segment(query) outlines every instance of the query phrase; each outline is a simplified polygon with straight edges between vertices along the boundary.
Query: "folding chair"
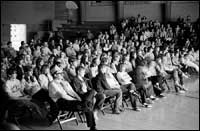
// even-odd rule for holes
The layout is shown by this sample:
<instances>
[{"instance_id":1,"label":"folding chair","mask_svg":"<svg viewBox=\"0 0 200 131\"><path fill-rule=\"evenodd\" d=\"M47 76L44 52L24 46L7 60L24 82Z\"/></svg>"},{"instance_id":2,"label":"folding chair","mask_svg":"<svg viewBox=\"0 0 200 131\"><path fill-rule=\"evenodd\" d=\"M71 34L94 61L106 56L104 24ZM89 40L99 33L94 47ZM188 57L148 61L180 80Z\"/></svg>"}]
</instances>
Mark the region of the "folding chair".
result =
<instances>
[{"instance_id":1,"label":"folding chair","mask_svg":"<svg viewBox=\"0 0 200 131\"><path fill-rule=\"evenodd\" d=\"M63 130L62 124L69 122L73 120L75 120L77 125L78 125L78 121L74 113L75 112L70 112L61 114L61 112L59 112L59 114L56 119L58 123L61 130Z\"/></svg>"},{"instance_id":2,"label":"folding chair","mask_svg":"<svg viewBox=\"0 0 200 131\"><path fill-rule=\"evenodd\" d=\"M112 111L114 107L113 105L114 101L113 99L116 97L107 96L105 99L105 101L101 110L102 114L105 115L105 111L104 110L111 107Z\"/></svg>"}]
</instances>

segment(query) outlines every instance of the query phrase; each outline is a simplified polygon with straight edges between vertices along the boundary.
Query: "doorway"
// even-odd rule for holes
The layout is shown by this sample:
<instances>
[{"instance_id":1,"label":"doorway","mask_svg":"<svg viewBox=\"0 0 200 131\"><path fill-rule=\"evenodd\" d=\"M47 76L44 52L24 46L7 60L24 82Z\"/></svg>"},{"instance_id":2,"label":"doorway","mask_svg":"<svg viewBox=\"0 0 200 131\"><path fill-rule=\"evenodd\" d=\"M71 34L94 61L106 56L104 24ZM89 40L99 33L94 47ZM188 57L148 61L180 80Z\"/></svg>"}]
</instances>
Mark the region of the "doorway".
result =
<instances>
[{"instance_id":1,"label":"doorway","mask_svg":"<svg viewBox=\"0 0 200 131\"><path fill-rule=\"evenodd\" d=\"M12 43L14 49L18 51L19 51L19 47L21 46L21 41L24 41L26 44L26 36L27 38L26 33L26 24L11 24L10 27L10 39Z\"/></svg>"}]
</instances>

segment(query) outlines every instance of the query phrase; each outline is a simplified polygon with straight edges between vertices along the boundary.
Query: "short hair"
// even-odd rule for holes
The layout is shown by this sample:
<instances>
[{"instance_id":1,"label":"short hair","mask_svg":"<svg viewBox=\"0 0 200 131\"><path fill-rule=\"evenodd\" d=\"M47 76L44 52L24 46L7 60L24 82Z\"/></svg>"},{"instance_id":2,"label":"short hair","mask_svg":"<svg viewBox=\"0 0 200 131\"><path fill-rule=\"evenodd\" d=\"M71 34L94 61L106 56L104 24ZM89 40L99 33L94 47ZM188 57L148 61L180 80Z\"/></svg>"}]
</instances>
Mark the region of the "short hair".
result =
<instances>
[{"instance_id":1,"label":"short hair","mask_svg":"<svg viewBox=\"0 0 200 131\"><path fill-rule=\"evenodd\" d=\"M107 57L103 57L101 60L102 65L103 64L107 64L105 63L108 62L108 58Z\"/></svg>"},{"instance_id":2,"label":"short hair","mask_svg":"<svg viewBox=\"0 0 200 131\"><path fill-rule=\"evenodd\" d=\"M8 40L7 45L9 45L13 42L9 41Z\"/></svg>"},{"instance_id":3,"label":"short hair","mask_svg":"<svg viewBox=\"0 0 200 131\"><path fill-rule=\"evenodd\" d=\"M7 72L9 76L10 75L11 75L17 72L17 71L15 66L13 66L9 68Z\"/></svg>"},{"instance_id":4,"label":"short hair","mask_svg":"<svg viewBox=\"0 0 200 131\"><path fill-rule=\"evenodd\" d=\"M46 64L44 64L41 69L42 73L44 73L47 68L48 68L50 67Z\"/></svg>"},{"instance_id":5,"label":"short hair","mask_svg":"<svg viewBox=\"0 0 200 131\"><path fill-rule=\"evenodd\" d=\"M137 66L145 66L146 64L146 60L144 59L143 58L140 62L139 61Z\"/></svg>"},{"instance_id":6,"label":"short hair","mask_svg":"<svg viewBox=\"0 0 200 131\"><path fill-rule=\"evenodd\" d=\"M107 65L105 64L100 64L98 67L98 69L99 73L101 69L107 67Z\"/></svg>"},{"instance_id":7,"label":"short hair","mask_svg":"<svg viewBox=\"0 0 200 131\"><path fill-rule=\"evenodd\" d=\"M77 75L80 70L85 70L85 67L81 66L78 66L76 69L76 73Z\"/></svg>"},{"instance_id":8,"label":"short hair","mask_svg":"<svg viewBox=\"0 0 200 131\"><path fill-rule=\"evenodd\" d=\"M42 60L43 62L43 60L40 56L36 61L36 66L38 66L39 65Z\"/></svg>"},{"instance_id":9,"label":"short hair","mask_svg":"<svg viewBox=\"0 0 200 131\"><path fill-rule=\"evenodd\" d=\"M74 58L69 58L68 61L70 63L72 63L78 59Z\"/></svg>"}]
</instances>

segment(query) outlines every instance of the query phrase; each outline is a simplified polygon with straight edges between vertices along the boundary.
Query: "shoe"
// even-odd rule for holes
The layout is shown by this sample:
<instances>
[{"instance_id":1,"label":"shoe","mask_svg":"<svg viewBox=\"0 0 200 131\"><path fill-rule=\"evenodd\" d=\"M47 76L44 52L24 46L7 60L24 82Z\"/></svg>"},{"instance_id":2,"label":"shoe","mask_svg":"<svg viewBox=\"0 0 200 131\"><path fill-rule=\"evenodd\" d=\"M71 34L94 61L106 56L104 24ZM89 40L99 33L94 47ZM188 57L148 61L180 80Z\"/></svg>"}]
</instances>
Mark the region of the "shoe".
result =
<instances>
[{"instance_id":1,"label":"shoe","mask_svg":"<svg viewBox=\"0 0 200 131\"><path fill-rule=\"evenodd\" d=\"M177 93L184 94L186 92L182 90L181 90Z\"/></svg>"},{"instance_id":2,"label":"shoe","mask_svg":"<svg viewBox=\"0 0 200 131\"><path fill-rule=\"evenodd\" d=\"M187 88L183 88L184 91L188 91L188 89Z\"/></svg>"},{"instance_id":3,"label":"shoe","mask_svg":"<svg viewBox=\"0 0 200 131\"><path fill-rule=\"evenodd\" d=\"M150 96L151 101L152 100L156 100L156 97L152 96Z\"/></svg>"},{"instance_id":4,"label":"shoe","mask_svg":"<svg viewBox=\"0 0 200 131\"><path fill-rule=\"evenodd\" d=\"M161 94L157 97L162 98L167 97Z\"/></svg>"},{"instance_id":5,"label":"shoe","mask_svg":"<svg viewBox=\"0 0 200 131\"><path fill-rule=\"evenodd\" d=\"M126 110L122 107L121 107L118 109L122 112L124 112Z\"/></svg>"},{"instance_id":6,"label":"shoe","mask_svg":"<svg viewBox=\"0 0 200 131\"><path fill-rule=\"evenodd\" d=\"M114 109L113 114L120 114L120 111L119 110L115 110Z\"/></svg>"},{"instance_id":7,"label":"shoe","mask_svg":"<svg viewBox=\"0 0 200 131\"><path fill-rule=\"evenodd\" d=\"M187 91L188 89L187 90L183 84L181 90Z\"/></svg>"},{"instance_id":8,"label":"shoe","mask_svg":"<svg viewBox=\"0 0 200 131\"><path fill-rule=\"evenodd\" d=\"M146 100L147 104L153 104L154 102L150 99L147 98Z\"/></svg>"},{"instance_id":9,"label":"shoe","mask_svg":"<svg viewBox=\"0 0 200 131\"><path fill-rule=\"evenodd\" d=\"M91 127L90 130L97 130L96 125L95 127Z\"/></svg>"},{"instance_id":10,"label":"shoe","mask_svg":"<svg viewBox=\"0 0 200 131\"><path fill-rule=\"evenodd\" d=\"M142 109L135 107L137 108L133 108L134 111L136 111L140 112L141 110Z\"/></svg>"},{"instance_id":11,"label":"shoe","mask_svg":"<svg viewBox=\"0 0 200 131\"><path fill-rule=\"evenodd\" d=\"M98 121L99 119L97 113L99 112L95 111L94 112L94 117L95 121Z\"/></svg>"},{"instance_id":12,"label":"shoe","mask_svg":"<svg viewBox=\"0 0 200 131\"><path fill-rule=\"evenodd\" d=\"M158 96L157 98L156 96L154 100L155 101L159 100Z\"/></svg>"},{"instance_id":13,"label":"shoe","mask_svg":"<svg viewBox=\"0 0 200 131\"><path fill-rule=\"evenodd\" d=\"M183 77L187 78L186 79L190 77L188 75L183 73Z\"/></svg>"},{"instance_id":14,"label":"shoe","mask_svg":"<svg viewBox=\"0 0 200 131\"><path fill-rule=\"evenodd\" d=\"M147 108L151 108L153 106L146 104L148 103L143 103L143 106Z\"/></svg>"}]
</instances>

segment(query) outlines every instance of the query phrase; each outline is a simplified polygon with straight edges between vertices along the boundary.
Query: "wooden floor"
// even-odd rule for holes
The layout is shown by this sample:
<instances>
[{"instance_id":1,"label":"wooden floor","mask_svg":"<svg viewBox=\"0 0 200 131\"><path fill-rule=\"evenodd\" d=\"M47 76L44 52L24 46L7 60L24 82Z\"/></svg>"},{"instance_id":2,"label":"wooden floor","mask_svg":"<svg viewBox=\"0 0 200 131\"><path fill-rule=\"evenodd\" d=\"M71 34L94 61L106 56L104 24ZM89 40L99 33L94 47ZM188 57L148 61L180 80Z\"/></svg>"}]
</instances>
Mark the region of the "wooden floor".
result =
<instances>
[{"instance_id":1,"label":"wooden floor","mask_svg":"<svg viewBox=\"0 0 200 131\"><path fill-rule=\"evenodd\" d=\"M142 111L140 112L136 112L126 108L126 111L119 115L109 114L109 109L104 117L100 112L98 117L100 118L97 122L97 129L102 130L130 130L143 130L141 129L148 130L185 130L185 129L190 130L199 130L199 77L195 76L185 80L185 86L189 90L184 94L175 94L175 92L170 93L166 94L167 98L160 99L154 103L152 108L145 108L141 107ZM28 121L21 123L21 129L32 130L60 130L59 126L58 124L54 124L48 127L46 122L43 120L40 121L38 120L36 121ZM64 130L88 130L85 124L81 123L77 126L74 120L70 122L63 125Z\"/></svg>"}]
</instances>

